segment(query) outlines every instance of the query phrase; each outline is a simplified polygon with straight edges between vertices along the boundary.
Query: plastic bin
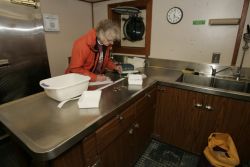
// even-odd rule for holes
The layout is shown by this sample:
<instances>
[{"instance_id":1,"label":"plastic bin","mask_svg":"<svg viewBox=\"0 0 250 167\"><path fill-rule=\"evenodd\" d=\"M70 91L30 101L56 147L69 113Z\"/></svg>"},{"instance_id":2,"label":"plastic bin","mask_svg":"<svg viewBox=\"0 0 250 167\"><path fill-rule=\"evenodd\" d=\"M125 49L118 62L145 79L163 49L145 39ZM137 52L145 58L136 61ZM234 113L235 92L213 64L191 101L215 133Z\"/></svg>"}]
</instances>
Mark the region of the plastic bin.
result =
<instances>
[{"instance_id":1,"label":"plastic bin","mask_svg":"<svg viewBox=\"0 0 250 167\"><path fill-rule=\"evenodd\" d=\"M72 73L68 74L54 77L40 81L40 85L43 89L44 88L45 93L50 97L58 101L63 101L80 95L84 92L83 91L87 90L90 78L89 76L85 76L80 74Z\"/></svg>"}]
</instances>

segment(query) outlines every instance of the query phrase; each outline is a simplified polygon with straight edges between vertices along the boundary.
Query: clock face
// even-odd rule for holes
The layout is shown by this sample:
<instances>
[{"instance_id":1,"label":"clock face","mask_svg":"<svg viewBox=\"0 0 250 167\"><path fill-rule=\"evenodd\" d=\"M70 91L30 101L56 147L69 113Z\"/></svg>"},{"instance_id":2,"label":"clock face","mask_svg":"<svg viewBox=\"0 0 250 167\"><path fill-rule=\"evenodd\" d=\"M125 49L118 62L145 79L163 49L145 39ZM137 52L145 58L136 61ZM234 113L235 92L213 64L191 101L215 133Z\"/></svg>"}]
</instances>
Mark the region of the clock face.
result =
<instances>
[{"instance_id":1,"label":"clock face","mask_svg":"<svg viewBox=\"0 0 250 167\"><path fill-rule=\"evenodd\" d=\"M168 22L172 24L176 24L180 22L183 16L183 11L178 7L174 7L170 9L169 10L167 13L167 18Z\"/></svg>"}]
</instances>

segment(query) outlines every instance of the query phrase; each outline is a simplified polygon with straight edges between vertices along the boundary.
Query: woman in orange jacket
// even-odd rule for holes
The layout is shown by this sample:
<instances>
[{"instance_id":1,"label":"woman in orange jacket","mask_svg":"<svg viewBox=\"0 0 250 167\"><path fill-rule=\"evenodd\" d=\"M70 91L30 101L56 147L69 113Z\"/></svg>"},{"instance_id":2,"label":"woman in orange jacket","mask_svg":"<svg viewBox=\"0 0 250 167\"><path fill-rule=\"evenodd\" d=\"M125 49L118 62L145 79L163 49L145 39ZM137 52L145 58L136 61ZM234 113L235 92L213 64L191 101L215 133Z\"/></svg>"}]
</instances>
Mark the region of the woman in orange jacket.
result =
<instances>
[{"instance_id":1,"label":"woman in orange jacket","mask_svg":"<svg viewBox=\"0 0 250 167\"><path fill-rule=\"evenodd\" d=\"M64 73L79 73L85 75L90 76L91 80L89 81L102 81L106 80L106 76L103 75L103 73L106 68L110 70L115 70L121 73L121 66L118 66L113 63L110 58L110 51L114 41L120 39L120 29L116 24L109 20L102 20L96 28L91 30L81 37L74 42L70 63L68 67Z\"/></svg>"}]
</instances>

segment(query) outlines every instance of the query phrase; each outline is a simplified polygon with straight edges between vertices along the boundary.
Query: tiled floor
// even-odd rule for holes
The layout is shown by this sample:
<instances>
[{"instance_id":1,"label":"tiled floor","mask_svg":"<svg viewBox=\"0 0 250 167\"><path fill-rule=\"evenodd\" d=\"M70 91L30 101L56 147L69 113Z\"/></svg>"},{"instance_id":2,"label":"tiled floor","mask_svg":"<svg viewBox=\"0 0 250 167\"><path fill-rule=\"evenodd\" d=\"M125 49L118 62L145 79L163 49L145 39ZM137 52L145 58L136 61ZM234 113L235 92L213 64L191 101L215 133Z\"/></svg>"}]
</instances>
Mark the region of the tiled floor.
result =
<instances>
[{"instance_id":1,"label":"tiled floor","mask_svg":"<svg viewBox=\"0 0 250 167\"><path fill-rule=\"evenodd\" d=\"M153 140L152 141L146 150L135 165L135 167L196 167L198 163L199 159L199 157L193 154L185 152L172 146L165 144L158 142L160 141Z\"/></svg>"},{"instance_id":2,"label":"tiled floor","mask_svg":"<svg viewBox=\"0 0 250 167\"><path fill-rule=\"evenodd\" d=\"M145 152L143 154L137 162L134 167L212 167L205 158L204 156L200 157L191 153L188 153L184 151L173 146L168 145L160 142L156 140L152 140ZM250 167L250 161L247 163L245 163L238 166L239 167Z\"/></svg>"}]
</instances>

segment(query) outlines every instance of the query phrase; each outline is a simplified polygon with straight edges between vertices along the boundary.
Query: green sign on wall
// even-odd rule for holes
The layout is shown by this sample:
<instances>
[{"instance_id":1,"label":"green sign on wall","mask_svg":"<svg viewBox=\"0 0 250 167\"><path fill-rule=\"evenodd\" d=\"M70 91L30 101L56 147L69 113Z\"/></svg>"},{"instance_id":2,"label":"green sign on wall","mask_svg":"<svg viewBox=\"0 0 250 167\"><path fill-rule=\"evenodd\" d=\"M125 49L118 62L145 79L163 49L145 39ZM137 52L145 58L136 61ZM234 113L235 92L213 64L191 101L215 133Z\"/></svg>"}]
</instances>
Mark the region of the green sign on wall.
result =
<instances>
[{"instance_id":1,"label":"green sign on wall","mask_svg":"<svg viewBox=\"0 0 250 167\"><path fill-rule=\"evenodd\" d=\"M204 25L206 21L204 20L193 20L193 25Z\"/></svg>"}]
</instances>

